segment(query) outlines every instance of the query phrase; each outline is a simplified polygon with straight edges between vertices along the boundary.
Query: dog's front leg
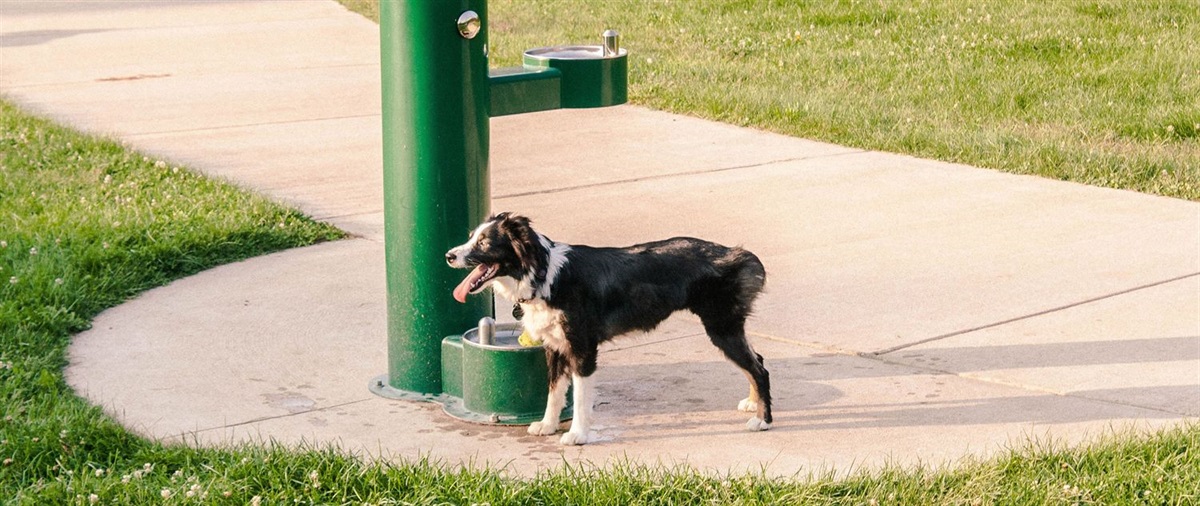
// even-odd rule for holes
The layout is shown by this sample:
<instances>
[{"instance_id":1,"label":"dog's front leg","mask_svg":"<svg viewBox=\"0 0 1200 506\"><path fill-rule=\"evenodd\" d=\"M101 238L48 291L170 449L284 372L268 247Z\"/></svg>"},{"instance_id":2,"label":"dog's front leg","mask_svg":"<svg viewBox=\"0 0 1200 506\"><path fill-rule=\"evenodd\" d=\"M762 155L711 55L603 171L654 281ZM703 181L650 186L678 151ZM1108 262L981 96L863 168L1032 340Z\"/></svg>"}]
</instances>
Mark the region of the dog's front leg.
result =
<instances>
[{"instance_id":1,"label":"dog's front leg","mask_svg":"<svg viewBox=\"0 0 1200 506\"><path fill-rule=\"evenodd\" d=\"M592 415L594 400L594 377L585 377L575 373L572 377L573 388L574 414L570 429L560 438L560 445L585 445L589 440L590 429L592 424Z\"/></svg>"},{"instance_id":2,"label":"dog's front leg","mask_svg":"<svg viewBox=\"0 0 1200 506\"><path fill-rule=\"evenodd\" d=\"M569 376L562 374L553 380L548 393L546 409L542 420L531 424L528 429L528 433L532 435L550 435L557 432L560 424L560 417L566 401L566 393L570 384Z\"/></svg>"}]
</instances>

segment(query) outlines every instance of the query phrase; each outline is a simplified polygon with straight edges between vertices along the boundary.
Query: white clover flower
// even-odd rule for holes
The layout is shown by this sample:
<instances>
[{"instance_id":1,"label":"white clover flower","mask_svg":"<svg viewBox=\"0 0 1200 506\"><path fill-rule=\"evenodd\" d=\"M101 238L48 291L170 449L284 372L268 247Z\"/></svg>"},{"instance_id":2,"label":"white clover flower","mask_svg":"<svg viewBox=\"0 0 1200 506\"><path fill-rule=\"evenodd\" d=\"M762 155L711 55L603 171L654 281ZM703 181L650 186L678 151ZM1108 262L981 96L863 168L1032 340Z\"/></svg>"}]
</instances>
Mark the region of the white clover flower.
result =
<instances>
[{"instance_id":1,"label":"white clover flower","mask_svg":"<svg viewBox=\"0 0 1200 506\"><path fill-rule=\"evenodd\" d=\"M14 284L18 283L19 279L17 278L19 277L13 276L9 279L10 284Z\"/></svg>"},{"instance_id":2,"label":"white clover flower","mask_svg":"<svg viewBox=\"0 0 1200 506\"><path fill-rule=\"evenodd\" d=\"M163 161L159 160L154 163L154 167L157 168L166 168L167 164Z\"/></svg>"},{"instance_id":3,"label":"white clover flower","mask_svg":"<svg viewBox=\"0 0 1200 506\"><path fill-rule=\"evenodd\" d=\"M121 483L126 484L128 484L131 480L132 479L131 475L123 475L121 479Z\"/></svg>"},{"instance_id":4,"label":"white clover flower","mask_svg":"<svg viewBox=\"0 0 1200 506\"><path fill-rule=\"evenodd\" d=\"M7 248L8 245L7 241L3 240L0 240L0 248Z\"/></svg>"},{"instance_id":5,"label":"white clover flower","mask_svg":"<svg viewBox=\"0 0 1200 506\"><path fill-rule=\"evenodd\" d=\"M98 495L93 493L88 496L88 502L91 504L95 504L99 502L99 497Z\"/></svg>"},{"instance_id":6,"label":"white clover flower","mask_svg":"<svg viewBox=\"0 0 1200 506\"><path fill-rule=\"evenodd\" d=\"M38 249L35 247L31 247L29 254L32 256L36 256L38 253Z\"/></svg>"},{"instance_id":7,"label":"white clover flower","mask_svg":"<svg viewBox=\"0 0 1200 506\"><path fill-rule=\"evenodd\" d=\"M57 285L61 285L65 283L64 282L63 278L56 278L54 282L56 286Z\"/></svg>"},{"instance_id":8,"label":"white clover flower","mask_svg":"<svg viewBox=\"0 0 1200 506\"><path fill-rule=\"evenodd\" d=\"M250 504L253 506L261 506L262 497L257 495L252 497Z\"/></svg>"},{"instance_id":9,"label":"white clover flower","mask_svg":"<svg viewBox=\"0 0 1200 506\"><path fill-rule=\"evenodd\" d=\"M173 492L169 489L165 488L160 491L160 496L164 499L168 499L171 497L172 493Z\"/></svg>"}]
</instances>

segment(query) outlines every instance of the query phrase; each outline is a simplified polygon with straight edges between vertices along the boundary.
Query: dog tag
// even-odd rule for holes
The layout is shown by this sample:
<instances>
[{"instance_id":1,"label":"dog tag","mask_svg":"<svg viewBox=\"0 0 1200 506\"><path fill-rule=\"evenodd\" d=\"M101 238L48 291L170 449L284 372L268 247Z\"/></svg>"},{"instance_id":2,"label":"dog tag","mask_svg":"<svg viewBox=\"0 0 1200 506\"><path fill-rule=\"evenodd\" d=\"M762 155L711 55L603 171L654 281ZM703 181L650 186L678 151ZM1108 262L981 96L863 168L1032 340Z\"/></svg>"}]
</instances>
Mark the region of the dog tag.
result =
<instances>
[{"instance_id":1,"label":"dog tag","mask_svg":"<svg viewBox=\"0 0 1200 506\"><path fill-rule=\"evenodd\" d=\"M520 320L522 319L524 314L523 310L519 304L514 304L512 312L512 315L515 319Z\"/></svg>"}]
</instances>

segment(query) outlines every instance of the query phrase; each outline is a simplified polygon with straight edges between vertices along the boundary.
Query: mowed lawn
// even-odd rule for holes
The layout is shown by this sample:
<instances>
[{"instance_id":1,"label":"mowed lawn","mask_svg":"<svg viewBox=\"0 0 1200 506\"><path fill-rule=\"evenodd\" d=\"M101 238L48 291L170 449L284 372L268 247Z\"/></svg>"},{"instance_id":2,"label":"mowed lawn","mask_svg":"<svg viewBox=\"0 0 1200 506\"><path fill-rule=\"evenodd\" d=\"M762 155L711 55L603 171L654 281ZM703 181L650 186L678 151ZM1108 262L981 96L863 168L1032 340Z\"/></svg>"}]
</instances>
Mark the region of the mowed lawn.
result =
<instances>
[{"instance_id":1,"label":"mowed lawn","mask_svg":"<svg viewBox=\"0 0 1200 506\"><path fill-rule=\"evenodd\" d=\"M687 468L617 464L607 468L566 468L530 479L515 479L497 470L448 466L416 457L396 462L365 461L333 449L286 449L267 444L224 449L169 447L139 438L72 393L62 379L66 345L100 311L149 288L210 267L275 250L338 239L342 234L301 214L180 167L31 116L0 100L0 504L872 504L1200 504L1200 425L1190 424L1149 435L1118 433L1077 449L1034 442L987 461L964 460L949 469L893 468L783 479L753 475L710 475ZM942 14L924 9L931 4L813 3L683 2L524 2L492 1L494 65L514 64L522 48L552 43L593 41L607 25L621 29L634 56L633 99L640 104L864 147L904 151L912 138L912 153L1032 173L1060 152L1058 167L1068 167L1076 148L1103 159L1146 161L1146 165L1114 161L1111 174L1083 180L1072 171L1054 177L1196 199L1196 125L1162 120L1196 115L1196 58L1186 51L1197 30L1193 3L941 4ZM1043 90L1042 101L1024 101L1028 116L1013 115L1001 89L991 96L1006 113L983 114L985 101L946 76L1012 73L944 62L942 71L917 61L863 53L862 48L890 40L888 30L906 26L913 40L950 42L971 33L967 18L989 27L1006 10L1012 10L1010 25L1052 23L1040 33L1045 40L1073 40L1083 27L1110 26L1114 55L1108 83L1146 83L1151 75L1177 76L1155 87L1108 86L1105 93L1140 100L1141 108L1116 100L1126 112L1095 121L1096 111L1069 112L1051 55L1072 63L1073 47L1028 46L1049 77L1026 76L1031 91ZM959 103L947 89L973 100L975 115L947 113L941 106ZM812 57L804 78L787 85L781 79L798 60ZM953 157L982 154L1016 162L1016 169ZM894 61L891 71L855 70L854 62ZM927 30L901 21L922 14L940 22ZM953 58L985 55L964 39ZM1010 147L989 146L988 135L1013 135ZM786 57L783 48L826 47L823 58L811 50ZM682 57L671 46L688 41L696 48ZM787 116L788 103L814 111ZM900 98L935 94L920 105ZM898 78L909 73L927 75L928 81ZM1026 129L991 127L1025 121ZM797 13L792 21L764 12ZM1028 149L1034 155L1004 154L1005 150ZM788 32L763 31L786 23ZM936 147L948 156L917 151ZM862 15L883 12L885 20Z\"/></svg>"},{"instance_id":2,"label":"mowed lawn","mask_svg":"<svg viewBox=\"0 0 1200 506\"><path fill-rule=\"evenodd\" d=\"M599 2L556 0L494 0L489 3L489 52L493 66L517 65L525 48L571 43L599 44L603 29L618 29L630 54L630 102L653 108L861 148L903 153L1026 174L1195 200L1200 199L1200 16L1200 1L1057 0L1042 2L999 0L832 1L816 0L618 0ZM377 20L378 0L342 0L349 7Z\"/></svg>"}]
</instances>

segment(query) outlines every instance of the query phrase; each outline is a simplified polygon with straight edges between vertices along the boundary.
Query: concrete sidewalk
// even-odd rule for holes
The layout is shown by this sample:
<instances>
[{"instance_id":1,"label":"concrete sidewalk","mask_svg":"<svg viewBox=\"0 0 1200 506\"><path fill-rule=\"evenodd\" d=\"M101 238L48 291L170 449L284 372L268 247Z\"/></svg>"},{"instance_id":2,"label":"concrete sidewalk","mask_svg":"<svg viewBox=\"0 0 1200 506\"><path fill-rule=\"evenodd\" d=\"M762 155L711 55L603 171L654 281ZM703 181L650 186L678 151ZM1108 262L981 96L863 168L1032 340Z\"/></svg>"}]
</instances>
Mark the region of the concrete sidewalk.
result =
<instances>
[{"instance_id":1,"label":"concrete sidewalk","mask_svg":"<svg viewBox=\"0 0 1200 506\"><path fill-rule=\"evenodd\" d=\"M339 444L347 450L407 458L428 455L451 462L493 463L522 475L569 462L641 461L688 464L710 470L760 470L786 475L830 466L840 471L891 462L939 464L968 454L987 455L1032 437L1078 443L1122 426L1157 427L1200 416L1200 204L1047 180L801 140L627 106L511 116L492 120L493 209L520 211L556 241L618 246L678 234L747 246L768 267L768 288L749 327L773 377L778 421L768 433L746 433L734 408L745 392L744 378L711 347L694 317L679 314L652 333L615 342L600 357L596 444L572 449L514 428L471 425L453 420L432 405L385 400L367 392L367 380L386 371L377 26L329 1L151 2L6 2L0 4L0 92L32 110L270 195L356 234L355 239L279 253L200 273L105 312L70 347L69 383L131 429L150 437L205 445L252 439Z\"/></svg>"}]
</instances>

